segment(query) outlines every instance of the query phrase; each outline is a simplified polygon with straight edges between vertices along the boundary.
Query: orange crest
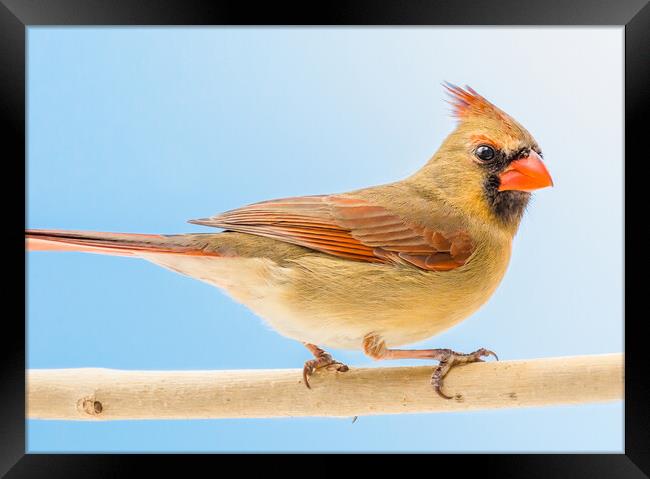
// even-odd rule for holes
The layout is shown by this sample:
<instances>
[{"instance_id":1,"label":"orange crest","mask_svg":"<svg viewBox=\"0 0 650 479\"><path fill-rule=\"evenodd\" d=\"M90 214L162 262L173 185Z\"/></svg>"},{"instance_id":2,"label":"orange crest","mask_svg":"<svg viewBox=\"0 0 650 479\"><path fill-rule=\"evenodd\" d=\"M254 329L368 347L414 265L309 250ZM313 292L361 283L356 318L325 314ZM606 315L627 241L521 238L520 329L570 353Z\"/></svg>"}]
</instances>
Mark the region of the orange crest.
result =
<instances>
[{"instance_id":1,"label":"orange crest","mask_svg":"<svg viewBox=\"0 0 650 479\"><path fill-rule=\"evenodd\" d=\"M453 110L452 114L459 119L465 119L473 116L494 118L509 123L512 121L510 117L467 85L464 89L450 83L446 82L442 85L451 97L452 101L448 102L453 106Z\"/></svg>"}]
</instances>

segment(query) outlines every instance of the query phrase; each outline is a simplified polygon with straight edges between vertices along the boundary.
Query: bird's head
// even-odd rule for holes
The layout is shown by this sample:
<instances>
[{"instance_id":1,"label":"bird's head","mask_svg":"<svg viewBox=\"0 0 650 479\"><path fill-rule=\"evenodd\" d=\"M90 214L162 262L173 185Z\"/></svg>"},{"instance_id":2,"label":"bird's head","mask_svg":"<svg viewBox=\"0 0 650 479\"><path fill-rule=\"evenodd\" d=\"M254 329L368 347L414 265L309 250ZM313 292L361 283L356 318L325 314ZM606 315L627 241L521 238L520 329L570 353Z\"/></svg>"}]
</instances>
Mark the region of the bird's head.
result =
<instances>
[{"instance_id":1,"label":"bird's head","mask_svg":"<svg viewBox=\"0 0 650 479\"><path fill-rule=\"evenodd\" d=\"M433 157L413 178L423 190L431 188L441 199L462 211L514 234L530 197L531 191L553 185L552 179L543 162L541 149L530 133L511 117L470 88L463 89L447 83L446 88L452 99L453 113L459 120L457 127L446 139Z\"/></svg>"}]
</instances>

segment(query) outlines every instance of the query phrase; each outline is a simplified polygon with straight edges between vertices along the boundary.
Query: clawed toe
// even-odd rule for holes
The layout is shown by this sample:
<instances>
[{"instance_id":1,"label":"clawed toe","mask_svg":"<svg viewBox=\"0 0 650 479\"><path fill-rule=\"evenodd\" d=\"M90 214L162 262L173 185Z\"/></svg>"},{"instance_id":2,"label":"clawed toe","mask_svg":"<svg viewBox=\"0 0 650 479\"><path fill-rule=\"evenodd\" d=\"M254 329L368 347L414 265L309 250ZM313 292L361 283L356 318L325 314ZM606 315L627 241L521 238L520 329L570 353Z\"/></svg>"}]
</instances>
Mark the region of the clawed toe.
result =
<instances>
[{"instance_id":1,"label":"clawed toe","mask_svg":"<svg viewBox=\"0 0 650 479\"><path fill-rule=\"evenodd\" d=\"M445 362L441 361L440 365L436 367L432 375L431 379L431 383L433 386L436 393L444 399L453 399L453 396L448 396L442 392L442 382L443 378L451 367Z\"/></svg>"},{"instance_id":2,"label":"clawed toe","mask_svg":"<svg viewBox=\"0 0 650 479\"><path fill-rule=\"evenodd\" d=\"M435 369L431 378L431 383L438 395L445 399L453 399L453 397L447 395L442 391L443 379L454 366L475 362L484 362L483 357L493 356L498 362L498 356L493 351L483 348L482 348L468 354L460 353L449 350L445 357L441 359L439 364Z\"/></svg>"},{"instance_id":3,"label":"clawed toe","mask_svg":"<svg viewBox=\"0 0 650 479\"><path fill-rule=\"evenodd\" d=\"M340 372L345 372L349 370L348 366L335 360L328 354L323 352L315 359L306 361L303 368L303 379L304 383L308 389L311 389L309 379L316 370L324 368L328 370Z\"/></svg>"},{"instance_id":4,"label":"clawed toe","mask_svg":"<svg viewBox=\"0 0 650 479\"><path fill-rule=\"evenodd\" d=\"M338 362L334 362L324 367L328 370L333 370L339 372L345 372L349 370L348 366L342 363Z\"/></svg>"},{"instance_id":5,"label":"clawed toe","mask_svg":"<svg viewBox=\"0 0 650 479\"><path fill-rule=\"evenodd\" d=\"M472 353L469 354L473 355L477 355L477 356L481 362L482 361L484 360L479 358L484 357L492 356L498 361L499 359L496 353L490 350L483 348L480 349Z\"/></svg>"},{"instance_id":6,"label":"clawed toe","mask_svg":"<svg viewBox=\"0 0 650 479\"><path fill-rule=\"evenodd\" d=\"M303 379L304 383L308 389L312 389L309 383L309 378L313 373L316 369L314 364L317 360L310 360L305 362L303 369Z\"/></svg>"}]
</instances>

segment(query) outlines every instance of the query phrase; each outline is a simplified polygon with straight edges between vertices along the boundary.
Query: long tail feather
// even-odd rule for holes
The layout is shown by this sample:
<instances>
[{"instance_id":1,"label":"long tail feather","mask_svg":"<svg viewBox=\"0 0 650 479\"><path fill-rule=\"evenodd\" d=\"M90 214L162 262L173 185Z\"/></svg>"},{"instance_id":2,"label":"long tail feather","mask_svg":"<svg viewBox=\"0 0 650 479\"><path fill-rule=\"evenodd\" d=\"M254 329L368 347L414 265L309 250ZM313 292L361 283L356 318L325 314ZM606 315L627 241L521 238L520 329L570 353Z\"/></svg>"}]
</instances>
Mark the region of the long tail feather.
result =
<instances>
[{"instance_id":1,"label":"long tail feather","mask_svg":"<svg viewBox=\"0 0 650 479\"><path fill-rule=\"evenodd\" d=\"M79 231L53 230L33 230L26 230L26 247L28 251L69 251L94 253L124 256L131 256L149 252L158 253L204 256L220 256L215 252L205 250L205 243L197 242L195 237L200 235L159 235Z\"/></svg>"}]
</instances>

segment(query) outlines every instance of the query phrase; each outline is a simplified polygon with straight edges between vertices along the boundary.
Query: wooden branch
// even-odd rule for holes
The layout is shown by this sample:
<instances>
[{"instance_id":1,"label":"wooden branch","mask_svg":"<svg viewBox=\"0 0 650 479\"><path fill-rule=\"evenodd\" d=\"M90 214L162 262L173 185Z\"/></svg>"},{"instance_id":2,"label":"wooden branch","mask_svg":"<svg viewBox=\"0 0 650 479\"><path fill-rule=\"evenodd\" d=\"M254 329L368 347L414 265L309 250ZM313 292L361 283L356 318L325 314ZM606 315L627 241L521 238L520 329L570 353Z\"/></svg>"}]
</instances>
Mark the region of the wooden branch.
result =
<instances>
[{"instance_id":1,"label":"wooden branch","mask_svg":"<svg viewBox=\"0 0 650 479\"><path fill-rule=\"evenodd\" d=\"M344 417L385 414L439 412L588 403L621 400L623 396L623 354L606 354L600 355L477 363L456 367L445 378L444 391L450 395L461 395L451 400L445 400L436 395L429 382L433 366L373 368L352 368L347 372L318 371L311 379L312 390L307 389L302 381L301 370L164 371L124 371L105 369L61 369L29 370L27 374L28 418L42 419L92 420L230 418L309 416L333 416Z\"/></svg>"}]
</instances>

